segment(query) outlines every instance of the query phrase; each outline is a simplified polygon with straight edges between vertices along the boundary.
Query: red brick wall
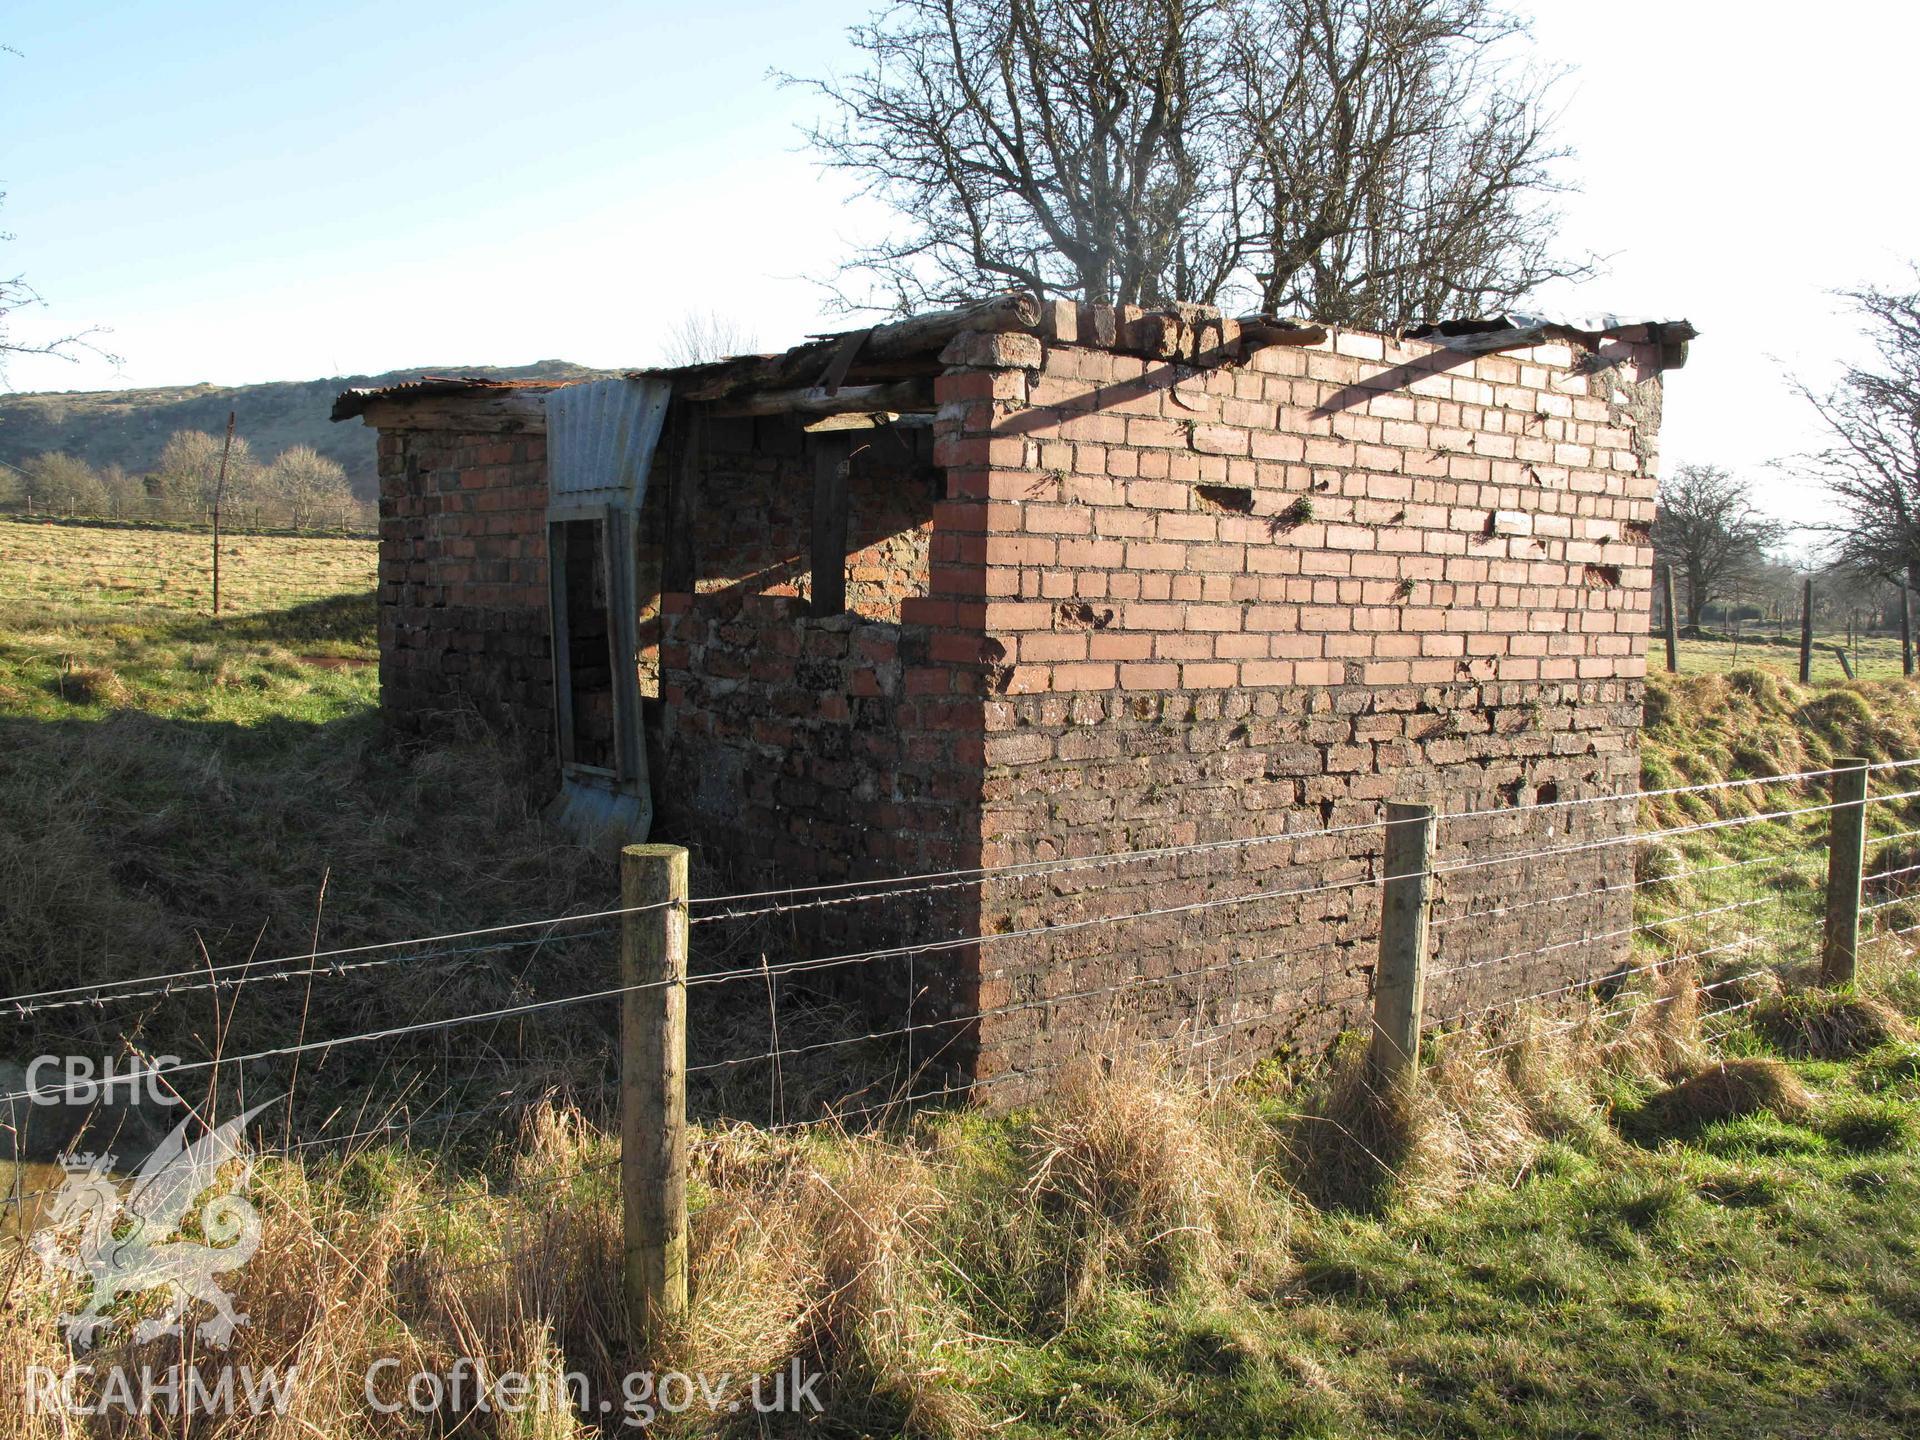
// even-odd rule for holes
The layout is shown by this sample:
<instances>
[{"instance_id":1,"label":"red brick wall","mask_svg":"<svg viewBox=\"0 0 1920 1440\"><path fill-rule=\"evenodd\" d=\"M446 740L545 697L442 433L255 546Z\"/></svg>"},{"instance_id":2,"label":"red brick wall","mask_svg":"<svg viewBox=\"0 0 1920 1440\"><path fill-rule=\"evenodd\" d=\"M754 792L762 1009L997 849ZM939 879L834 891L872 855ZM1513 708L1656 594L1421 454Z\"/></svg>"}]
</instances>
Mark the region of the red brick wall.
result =
<instances>
[{"instance_id":1,"label":"red brick wall","mask_svg":"<svg viewBox=\"0 0 1920 1440\"><path fill-rule=\"evenodd\" d=\"M933 595L980 619L988 649L975 681L988 691L982 830L987 864L1048 860L1358 824L1348 836L1223 849L1148 865L1101 866L989 883L981 900L988 930L1070 925L1052 936L987 943L981 1002L1010 1009L984 1026L982 1074L1038 1077L1097 1037L1181 1036L1228 1067L1279 1042L1317 1040L1364 1015L1377 929L1378 888L1225 905L1224 898L1375 875L1381 801L1423 797L1458 812L1633 790L1650 578L1651 454L1659 387L1648 353L1578 356L1565 344L1476 359L1361 334L1314 350L1264 348L1244 365L1211 370L1011 336L981 358L997 367L945 378L940 458L951 468L933 570ZM1615 964L1624 942L1573 943L1520 962L1498 956L1625 926L1629 848L1617 845L1527 867L1459 871L1438 883L1441 921L1526 893L1607 891L1569 905L1438 927L1434 968L1472 966L1432 984L1429 1012L1437 1017ZM1632 822L1629 802L1442 826L1447 861L1618 833ZM1188 914L1085 926L1086 919L1195 905Z\"/></svg>"},{"instance_id":2,"label":"red brick wall","mask_svg":"<svg viewBox=\"0 0 1920 1440\"><path fill-rule=\"evenodd\" d=\"M488 722L509 729L535 757L550 754L552 704L545 526L545 434L388 429L379 438L380 516L378 615L383 710L401 724L417 726L445 713L476 708Z\"/></svg>"},{"instance_id":3,"label":"red brick wall","mask_svg":"<svg viewBox=\"0 0 1920 1440\"><path fill-rule=\"evenodd\" d=\"M790 421L708 421L689 511L694 592L662 596L661 714L654 738L658 837L694 846L702 885L753 890L895 876L978 864L979 696L952 696L947 667L931 655L933 632L912 609L927 588L932 517L940 484L927 431L856 435L849 477L848 614L817 618L809 614L814 443ZM949 887L890 900L813 907L750 929L733 944L707 931L709 949L767 949L774 960L831 956L912 940L974 934L978 916L971 890ZM811 970L799 983L859 992L880 1026L915 1024L971 1005L972 983L962 952L939 951L919 961L892 959L838 973ZM942 1030L916 1040L921 1055L957 1037Z\"/></svg>"}]
</instances>

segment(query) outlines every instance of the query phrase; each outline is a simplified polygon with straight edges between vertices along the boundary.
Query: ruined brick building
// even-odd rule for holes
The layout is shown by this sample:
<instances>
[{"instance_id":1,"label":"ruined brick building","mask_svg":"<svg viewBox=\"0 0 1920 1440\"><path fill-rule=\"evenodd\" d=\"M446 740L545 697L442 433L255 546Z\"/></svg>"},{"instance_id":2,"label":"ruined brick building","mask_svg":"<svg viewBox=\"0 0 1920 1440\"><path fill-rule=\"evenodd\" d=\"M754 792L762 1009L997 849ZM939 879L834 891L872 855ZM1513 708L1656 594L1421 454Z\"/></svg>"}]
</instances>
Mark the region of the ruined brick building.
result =
<instances>
[{"instance_id":1,"label":"ruined brick building","mask_svg":"<svg viewBox=\"0 0 1920 1440\"><path fill-rule=\"evenodd\" d=\"M1538 807L1545 801L1632 794L1637 778L1662 370L1680 363L1693 330L1682 322L1486 320L1399 338L1179 308L1150 313L1013 297L759 356L565 387L443 379L342 396L334 412L378 427L382 491L379 601L383 705L403 723L473 707L527 739L564 817L690 843L716 881L761 890L960 871L886 898L796 912L784 942L812 956L914 944L841 977L933 1052L1022 1093L1081 1048L1157 1038L1208 1046L1223 1066L1328 1035L1364 1014L1377 931L1378 887L1326 888L1375 873L1383 801L1421 798L1478 817L1441 824L1442 866L1630 832L1633 803ZM1438 877L1430 1016L1437 1019L1620 963L1632 847L1601 845L1520 866L1471 864ZM1580 901L1516 911L1516 897L1578 893ZM1525 964L1479 963L1548 946Z\"/></svg>"}]
</instances>

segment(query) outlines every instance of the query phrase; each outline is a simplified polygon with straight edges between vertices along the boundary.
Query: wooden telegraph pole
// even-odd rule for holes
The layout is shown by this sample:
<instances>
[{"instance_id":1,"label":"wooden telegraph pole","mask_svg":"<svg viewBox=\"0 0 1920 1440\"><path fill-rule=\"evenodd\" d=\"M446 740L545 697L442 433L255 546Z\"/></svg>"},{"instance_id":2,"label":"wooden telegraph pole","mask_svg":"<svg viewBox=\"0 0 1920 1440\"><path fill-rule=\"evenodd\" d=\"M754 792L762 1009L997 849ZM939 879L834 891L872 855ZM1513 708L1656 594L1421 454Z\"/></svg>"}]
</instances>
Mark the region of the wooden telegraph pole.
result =
<instances>
[{"instance_id":1,"label":"wooden telegraph pole","mask_svg":"<svg viewBox=\"0 0 1920 1440\"><path fill-rule=\"evenodd\" d=\"M225 431L225 437L212 509L212 613L216 618L220 612L220 524L221 508L228 471L228 463L236 425L236 413L230 410Z\"/></svg>"}]
</instances>

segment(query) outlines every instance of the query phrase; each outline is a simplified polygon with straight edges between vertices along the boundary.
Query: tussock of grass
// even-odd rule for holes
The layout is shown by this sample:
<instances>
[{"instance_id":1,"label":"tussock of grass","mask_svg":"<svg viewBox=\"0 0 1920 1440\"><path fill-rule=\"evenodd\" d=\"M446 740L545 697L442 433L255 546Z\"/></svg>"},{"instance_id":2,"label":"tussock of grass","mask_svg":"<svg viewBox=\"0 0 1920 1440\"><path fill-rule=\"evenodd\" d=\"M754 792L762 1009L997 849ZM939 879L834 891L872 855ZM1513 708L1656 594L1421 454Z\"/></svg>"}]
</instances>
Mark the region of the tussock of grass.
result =
<instances>
[{"instance_id":1,"label":"tussock of grass","mask_svg":"<svg viewBox=\"0 0 1920 1440\"><path fill-rule=\"evenodd\" d=\"M1867 1056L1859 1071L1863 1086L1871 1090L1883 1090L1906 1086L1920 1086L1920 1045L1909 1041L1884 1046Z\"/></svg>"},{"instance_id":2,"label":"tussock of grass","mask_svg":"<svg viewBox=\"0 0 1920 1440\"><path fill-rule=\"evenodd\" d=\"M1635 883L1644 899L1654 903L1678 905L1688 891L1683 877L1690 866L1684 851L1675 842L1663 840L1649 842L1635 847Z\"/></svg>"},{"instance_id":3,"label":"tussock of grass","mask_svg":"<svg viewBox=\"0 0 1920 1440\"><path fill-rule=\"evenodd\" d=\"M1830 1140L1845 1149L1859 1154L1901 1149L1911 1144L1914 1136L1914 1123L1907 1107L1883 1101L1854 1103L1837 1109L1822 1120L1821 1130Z\"/></svg>"},{"instance_id":4,"label":"tussock of grass","mask_svg":"<svg viewBox=\"0 0 1920 1440\"><path fill-rule=\"evenodd\" d=\"M1716 1004L1746 1008L1759 1007L1779 1000L1784 994L1783 983L1778 973L1772 970L1755 970L1749 961L1738 960L1716 970L1711 981Z\"/></svg>"},{"instance_id":5,"label":"tussock of grass","mask_svg":"<svg viewBox=\"0 0 1920 1440\"><path fill-rule=\"evenodd\" d=\"M61 698L72 704L84 706L98 705L112 707L125 704L130 693L127 685L113 669L104 665L70 664L58 675L57 684Z\"/></svg>"},{"instance_id":6,"label":"tussock of grass","mask_svg":"<svg viewBox=\"0 0 1920 1440\"><path fill-rule=\"evenodd\" d=\"M1765 1113L1786 1121L1803 1121L1813 1113L1813 1096L1790 1068L1778 1061L1758 1056L1718 1061L1650 1097L1640 1112L1640 1124L1661 1135L1693 1135L1712 1125Z\"/></svg>"},{"instance_id":7,"label":"tussock of grass","mask_svg":"<svg viewBox=\"0 0 1920 1440\"><path fill-rule=\"evenodd\" d=\"M1911 1040L1914 1028L1886 1002L1848 990L1830 991L1811 990L1770 999L1756 1008L1754 1024L1772 1046L1793 1058L1832 1060L1858 1056L1889 1043Z\"/></svg>"},{"instance_id":8,"label":"tussock of grass","mask_svg":"<svg viewBox=\"0 0 1920 1440\"><path fill-rule=\"evenodd\" d=\"M829 1373L835 1394L848 1410L914 1435L968 1435L978 1428L977 1408L966 1393L949 1383L952 1368L937 1357L942 1341L955 1332L953 1311L926 1264L932 1221L943 1198L923 1167L884 1143L861 1139L847 1144L836 1167L810 1170L798 1201L805 1234L817 1257L825 1291L810 1304L803 1352Z\"/></svg>"},{"instance_id":9,"label":"tussock of grass","mask_svg":"<svg viewBox=\"0 0 1920 1440\"><path fill-rule=\"evenodd\" d=\"M1378 1086L1369 1075L1364 1045L1355 1037L1338 1049L1292 1119L1287 1134L1288 1179L1319 1207L1370 1212L1387 1205L1441 1205L1480 1182L1527 1173L1553 1143L1576 1137L1604 1147L1604 1091L1616 1083L1651 1083L1696 1063L1701 1051L1697 981L1688 966L1673 966L1654 978L1638 1002L1611 1016L1586 1006L1564 1021L1526 1010L1500 1026L1476 1025L1435 1040L1420 1085L1411 1089Z\"/></svg>"},{"instance_id":10,"label":"tussock of grass","mask_svg":"<svg viewBox=\"0 0 1920 1440\"><path fill-rule=\"evenodd\" d=\"M1808 688L1768 671L1753 669L1720 674L1670 676L1656 672L1648 677L1642 737L1643 788L1651 790L1821 769L1843 754L1879 760L1920 756L1920 689L1900 681L1862 681ZM1662 796L1643 805L1642 824L1652 829L1824 800L1825 785L1817 781L1788 786L1741 787L1691 796Z\"/></svg>"},{"instance_id":11,"label":"tussock of grass","mask_svg":"<svg viewBox=\"0 0 1920 1440\"><path fill-rule=\"evenodd\" d=\"M1421 1084L1413 1087L1380 1085L1370 1074L1364 1046L1355 1041L1339 1049L1288 1128L1288 1178L1319 1207L1371 1213L1396 1200L1417 1204L1441 1204L1478 1180L1497 1173L1514 1174L1525 1170L1566 1115L1557 1086L1535 1097L1525 1093L1517 1077L1546 1078L1557 1066L1536 1050L1517 1067L1478 1053L1486 1035L1471 1029L1441 1041Z\"/></svg>"},{"instance_id":12,"label":"tussock of grass","mask_svg":"<svg viewBox=\"0 0 1920 1440\"><path fill-rule=\"evenodd\" d=\"M1407 1091L1379 1085L1370 1073L1365 1042L1351 1035L1336 1048L1318 1082L1306 1088L1300 1107L1288 1117L1283 1144L1289 1178L1310 1204L1325 1210L1374 1211L1383 1205L1413 1162L1419 1137L1420 1112Z\"/></svg>"},{"instance_id":13,"label":"tussock of grass","mask_svg":"<svg viewBox=\"0 0 1920 1440\"><path fill-rule=\"evenodd\" d=\"M1255 1114L1231 1095L1138 1061L1078 1067L1033 1124L1023 1144L1025 1219L1014 1244L1058 1278L1058 1294L1049 1307L1068 1320L1113 1282L1136 1284L1164 1294L1195 1285L1228 1286L1267 1273L1284 1243L1287 1198L1260 1158L1267 1137Z\"/></svg>"}]
</instances>

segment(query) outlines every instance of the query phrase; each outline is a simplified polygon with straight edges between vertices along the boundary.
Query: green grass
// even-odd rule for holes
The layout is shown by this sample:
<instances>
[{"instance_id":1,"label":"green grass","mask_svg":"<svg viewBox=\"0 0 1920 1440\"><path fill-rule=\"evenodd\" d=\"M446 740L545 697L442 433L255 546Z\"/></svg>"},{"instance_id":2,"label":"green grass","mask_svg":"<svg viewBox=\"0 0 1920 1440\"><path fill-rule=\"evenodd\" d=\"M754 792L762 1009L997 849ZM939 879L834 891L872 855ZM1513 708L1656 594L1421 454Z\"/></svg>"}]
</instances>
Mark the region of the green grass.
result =
<instances>
[{"instance_id":1,"label":"green grass","mask_svg":"<svg viewBox=\"0 0 1920 1440\"><path fill-rule=\"evenodd\" d=\"M222 548L222 616L211 617L207 537L159 531L0 523L0 809L0 971L12 992L395 939L596 906L612 888L608 865L548 834L521 788L514 749L478 734L469 743L425 746L385 733L378 714L372 542L321 538L237 537ZM350 1033L378 1020L482 1008L539 988L524 973L538 964L542 985L563 986L608 973L606 954L564 944L346 979L316 988L309 1014L301 990L197 993L100 1011L76 1007L21 1019L4 1054L111 1052L129 1024L152 1051L208 1059L227 1041L266 1047L310 1030ZM413 1056L387 1049L307 1065L323 1106L330 1087L416 1073ZM475 1037L471 1056L431 1061L434 1076L568 1048L566 1033Z\"/></svg>"},{"instance_id":2,"label":"green grass","mask_svg":"<svg viewBox=\"0 0 1920 1440\"><path fill-rule=\"evenodd\" d=\"M1234 1294L1198 1287L1172 1298L1111 1286L1098 1308L1064 1333L980 1347L972 1374L1016 1436L1901 1436L1920 1428L1920 1155L1915 1098L1887 1099L1883 1067L1795 1065L1820 1100L1804 1126L1762 1117L1713 1125L1694 1136L1627 1144L1616 1129L1551 1147L1514 1183L1482 1185L1442 1207L1405 1195L1383 1215L1306 1212L1295 1217L1292 1271L1268 1293Z\"/></svg>"}]
</instances>

